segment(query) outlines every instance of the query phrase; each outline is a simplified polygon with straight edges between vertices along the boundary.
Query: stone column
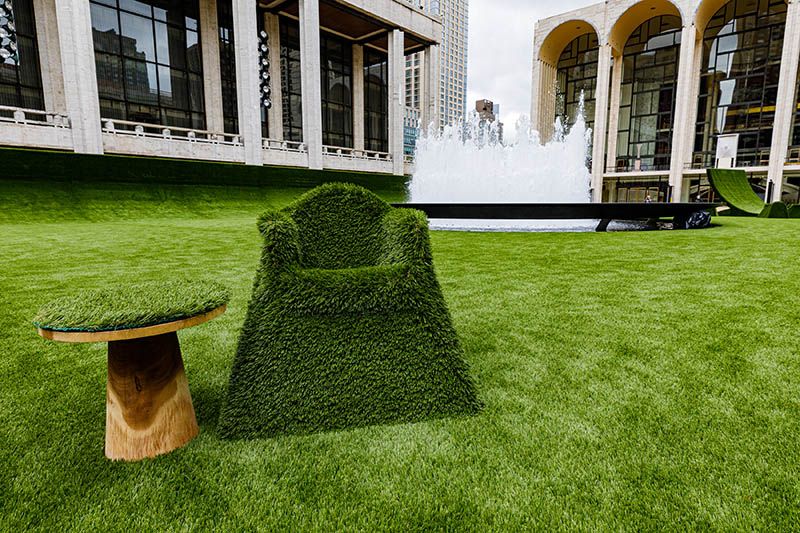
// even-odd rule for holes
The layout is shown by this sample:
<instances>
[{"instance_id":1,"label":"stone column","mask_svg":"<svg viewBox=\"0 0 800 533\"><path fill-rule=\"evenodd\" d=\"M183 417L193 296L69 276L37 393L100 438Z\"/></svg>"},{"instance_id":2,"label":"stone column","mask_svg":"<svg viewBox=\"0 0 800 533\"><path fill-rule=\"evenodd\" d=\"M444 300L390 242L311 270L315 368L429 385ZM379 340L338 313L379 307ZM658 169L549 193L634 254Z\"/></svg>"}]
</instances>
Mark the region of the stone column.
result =
<instances>
[{"instance_id":1,"label":"stone column","mask_svg":"<svg viewBox=\"0 0 800 533\"><path fill-rule=\"evenodd\" d=\"M603 179L605 168L605 149L606 129L608 118L609 90L609 83L612 65L612 47L605 43L599 50L595 96L595 110L592 155L592 178L591 185L593 202L602 202Z\"/></svg>"},{"instance_id":2,"label":"stone column","mask_svg":"<svg viewBox=\"0 0 800 533\"><path fill-rule=\"evenodd\" d=\"M262 147L260 87L258 61L258 49L256 0L233 0L234 51L235 55L237 88L237 109L240 135L244 144L245 156L245 163L249 165L263 165Z\"/></svg>"},{"instance_id":3,"label":"stone column","mask_svg":"<svg viewBox=\"0 0 800 533\"><path fill-rule=\"evenodd\" d=\"M64 81L61 58L55 0L34 0L34 15L39 44L38 48L42 79L45 110L60 113L67 113Z\"/></svg>"},{"instance_id":4,"label":"stone column","mask_svg":"<svg viewBox=\"0 0 800 533\"><path fill-rule=\"evenodd\" d=\"M686 143L690 142L694 128L693 124L689 120L692 113L692 107L696 107L696 102L690 101L693 94L693 84L700 82L695 77L695 49L697 45L697 31L693 24L688 26L684 26L682 30L677 82L675 112L673 119L673 128L670 165L669 182L672 187L672 202L680 202L685 200L683 178L685 163Z\"/></svg>"},{"instance_id":5,"label":"stone column","mask_svg":"<svg viewBox=\"0 0 800 533\"><path fill-rule=\"evenodd\" d=\"M440 85L440 53L438 45L432 45L425 49L423 56L423 86L421 104L421 128L426 134L431 124L437 131L440 126L439 108Z\"/></svg>"},{"instance_id":6,"label":"stone column","mask_svg":"<svg viewBox=\"0 0 800 533\"><path fill-rule=\"evenodd\" d=\"M222 100L222 89L220 59L219 34L217 7L217 0L201 0L199 18L204 84L204 101L206 121L206 130L218 132L224 132L224 120Z\"/></svg>"},{"instance_id":7,"label":"stone column","mask_svg":"<svg viewBox=\"0 0 800 533\"><path fill-rule=\"evenodd\" d=\"M91 17L89 3L85 0L59 0L56 4L56 15L60 45L66 109L70 119L74 148L78 153L103 154L103 149L96 69L95 65Z\"/></svg>"},{"instance_id":8,"label":"stone column","mask_svg":"<svg viewBox=\"0 0 800 533\"><path fill-rule=\"evenodd\" d=\"M353 135L354 143L353 145L355 150L364 150L365 142L365 110L364 87L364 57L362 45L354 44L352 48L353 95Z\"/></svg>"},{"instance_id":9,"label":"stone column","mask_svg":"<svg viewBox=\"0 0 800 533\"><path fill-rule=\"evenodd\" d=\"M793 117L796 107L796 90L798 66L800 59L800 0L793 0L788 7L778 90L768 172L768 184L772 184L772 196L768 201L778 201L782 200L783 174L783 169L786 159Z\"/></svg>"},{"instance_id":10,"label":"stone column","mask_svg":"<svg viewBox=\"0 0 800 533\"><path fill-rule=\"evenodd\" d=\"M323 169L322 136L321 76L319 0L299 0L300 28L302 107L303 139L308 151L308 164L311 169Z\"/></svg>"},{"instance_id":11,"label":"stone column","mask_svg":"<svg viewBox=\"0 0 800 533\"><path fill-rule=\"evenodd\" d=\"M405 65L404 42L404 32L395 28L388 36L389 108L389 149L393 162L393 174L398 175L404 174L404 153L403 149L404 135L403 121L404 117L405 91Z\"/></svg>"},{"instance_id":12,"label":"stone column","mask_svg":"<svg viewBox=\"0 0 800 533\"><path fill-rule=\"evenodd\" d=\"M610 90L609 105L610 112L607 139L606 162L606 168L616 168L617 151L619 124L619 112L621 96L621 88L623 76L623 61L622 54L612 50L613 61Z\"/></svg>"},{"instance_id":13,"label":"stone column","mask_svg":"<svg viewBox=\"0 0 800 533\"><path fill-rule=\"evenodd\" d=\"M557 73L557 68L541 60L535 60L537 65L535 70L538 74L534 77L538 80L538 88L534 105L536 108L536 120L531 122L532 127L538 131L540 135L541 142L547 142L553 138L554 131Z\"/></svg>"},{"instance_id":14,"label":"stone column","mask_svg":"<svg viewBox=\"0 0 800 533\"><path fill-rule=\"evenodd\" d=\"M283 112L281 76L280 41L280 24L278 15L270 13L265 13L265 26L269 39L269 51L272 107L268 110L269 138L276 140L283 140Z\"/></svg>"}]
</instances>

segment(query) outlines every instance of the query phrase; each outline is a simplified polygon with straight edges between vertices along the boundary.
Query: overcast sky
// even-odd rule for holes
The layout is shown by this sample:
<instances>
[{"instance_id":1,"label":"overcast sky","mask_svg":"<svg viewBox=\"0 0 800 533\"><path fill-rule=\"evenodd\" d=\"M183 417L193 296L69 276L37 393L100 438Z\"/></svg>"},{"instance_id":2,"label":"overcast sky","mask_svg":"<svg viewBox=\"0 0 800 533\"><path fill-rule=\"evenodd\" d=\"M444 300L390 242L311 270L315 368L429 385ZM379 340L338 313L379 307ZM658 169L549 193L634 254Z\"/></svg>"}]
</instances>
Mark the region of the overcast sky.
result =
<instances>
[{"instance_id":1,"label":"overcast sky","mask_svg":"<svg viewBox=\"0 0 800 533\"><path fill-rule=\"evenodd\" d=\"M475 100L486 98L501 105L501 121L506 125L506 131L511 133L519 116L530 114L533 31L536 20L595 3L600 0L469 0L468 69L468 110L473 110Z\"/></svg>"}]
</instances>

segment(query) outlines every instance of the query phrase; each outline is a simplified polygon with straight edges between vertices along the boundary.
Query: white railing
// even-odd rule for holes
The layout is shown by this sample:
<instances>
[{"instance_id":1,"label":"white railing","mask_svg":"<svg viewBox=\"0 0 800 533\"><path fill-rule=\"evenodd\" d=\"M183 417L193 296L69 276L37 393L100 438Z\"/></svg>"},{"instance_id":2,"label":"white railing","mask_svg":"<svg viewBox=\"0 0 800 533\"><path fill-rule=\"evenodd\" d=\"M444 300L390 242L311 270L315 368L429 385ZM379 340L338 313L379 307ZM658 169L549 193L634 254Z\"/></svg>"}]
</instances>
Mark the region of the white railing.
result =
<instances>
[{"instance_id":1,"label":"white railing","mask_svg":"<svg viewBox=\"0 0 800 533\"><path fill-rule=\"evenodd\" d=\"M239 135L186 128L111 119L102 119L102 132L111 134L188 142L238 146L243 144Z\"/></svg>"},{"instance_id":2,"label":"white railing","mask_svg":"<svg viewBox=\"0 0 800 533\"><path fill-rule=\"evenodd\" d=\"M31 109L0 105L0 122L4 122L25 125L29 125L48 126L58 128L70 128L69 116L63 114Z\"/></svg>"},{"instance_id":3,"label":"white railing","mask_svg":"<svg viewBox=\"0 0 800 533\"><path fill-rule=\"evenodd\" d=\"M415 158L414 155L404 154L404 163L412 164L415 162Z\"/></svg>"},{"instance_id":4,"label":"white railing","mask_svg":"<svg viewBox=\"0 0 800 533\"><path fill-rule=\"evenodd\" d=\"M327 155L344 159L374 160L391 161L392 157L390 153L376 151L355 149L351 148L330 146L324 145L323 148L323 155Z\"/></svg>"},{"instance_id":5,"label":"white railing","mask_svg":"<svg viewBox=\"0 0 800 533\"><path fill-rule=\"evenodd\" d=\"M262 147L264 150L284 152L304 153L308 151L304 143L295 141L289 141L273 139L262 139Z\"/></svg>"}]
</instances>

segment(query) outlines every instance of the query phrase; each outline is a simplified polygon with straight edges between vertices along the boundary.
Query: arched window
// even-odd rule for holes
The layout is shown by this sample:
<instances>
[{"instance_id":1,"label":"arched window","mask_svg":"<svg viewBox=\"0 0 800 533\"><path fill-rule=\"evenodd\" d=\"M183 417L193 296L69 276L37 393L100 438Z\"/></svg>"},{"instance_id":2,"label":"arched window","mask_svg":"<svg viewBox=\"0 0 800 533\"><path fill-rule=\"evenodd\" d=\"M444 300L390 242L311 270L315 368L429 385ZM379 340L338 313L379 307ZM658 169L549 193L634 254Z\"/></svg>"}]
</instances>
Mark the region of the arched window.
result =
<instances>
[{"instance_id":1,"label":"arched window","mask_svg":"<svg viewBox=\"0 0 800 533\"><path fill-rule=\"evenodd\" d=\"M716 136L722 134L738 134L737 166L764 166L768 164L777 97L787 7L784 0L731 0L712 17L704 33L701 75L693 162L697 166L713 166L716 152Z\"/></svg>"},{"instance_id":2,"label":"arched window","mask_svg":"<svg viewBox=\"0 0 800 533\"><path fill-rule=\"evenodd\" d=\"M681 20L678 16L665 15L652 18L637 28L628 39L623 54L623 78L620 97L617 163L617 167L628 170L665 170L669 168L670 161L681 31Z\"/></svg>"},{"instance_id":3,"label":"arched window","mask_svg":"<svg viewBox=\"0 0 800 533\"><path fill-rule=\"evenodd\" d=\"M560 118L563 125L571 126L576 119L579 109L581 94L584 98L584 116L587 126L592 129L595 111L595 91L599 48L596 34L590 33L578 37L569 43L561 54L557 67L557 88L555 118Z\"/></svg>"},{"instance_id":4,"label":"arched window","mask_svg":"<svg viewBox=\"0 0 800 533\"><path fill-rule=\"evenodd\" d=\"M0 56L0 105L12 106L30 109L44 109L44 105L34 13L32 0L13 0L12 5L13 20L16 30L14 39L17 45L17 57L12 56L4 60Z\"/></svg>"}]
</instances>

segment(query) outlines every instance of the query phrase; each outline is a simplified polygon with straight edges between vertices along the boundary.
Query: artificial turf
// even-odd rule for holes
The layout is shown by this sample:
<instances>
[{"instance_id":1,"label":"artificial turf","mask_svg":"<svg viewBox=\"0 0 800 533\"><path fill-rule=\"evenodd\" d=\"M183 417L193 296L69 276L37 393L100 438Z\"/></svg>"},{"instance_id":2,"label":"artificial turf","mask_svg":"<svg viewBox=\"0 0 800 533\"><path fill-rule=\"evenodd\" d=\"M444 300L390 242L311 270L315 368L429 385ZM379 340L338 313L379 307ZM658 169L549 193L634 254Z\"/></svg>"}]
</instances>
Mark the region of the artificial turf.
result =
<instances>
[{"instance_id":1,"label":"artificial turf","mask_svg":"<svg viewBox=\"0 0 800 533\"><path fill-rule=\"evenodd\" d=\"M209 280L201 281L177 278L139 283L119 282L94 288L77 290L72 294L52 300L40 308L33 320L33 324L39 328L61 331L96 331L115 330L144 327L185 319L206 313L225 305L229 299L229 292L224 286Z\"/></svg>"},{"instance_id":2,"label":"artificial turf","mask_svg":"<svg viewBox=\"0 0 800 533\"><path fill-rule=\"evenodd\" d=\"M48 201L39 184L0 185L0 530L246 530L250 529L331 530L690 529L796 529L800 521L800 311L792 302L800 287L795 250L800 220L723 217L709 230L620 233L431 233L437 273L485 408L476 416L248 441L227 441L218 436L218 416L259 257L261 239L254 223L258 214L297 195L294 190L204 188L139 189L125 184L59 189L53 194L70 202ZM68 345L44 341L36 335L29 319L48 300L103 281L172 279L175 275L214 279L233 290L228 312L216 320L180 333L184 360L202 434L186 447L166 456L138 463L113 463L103 457L106 357L104 344Z\"/></svg>"}]
</instances>

